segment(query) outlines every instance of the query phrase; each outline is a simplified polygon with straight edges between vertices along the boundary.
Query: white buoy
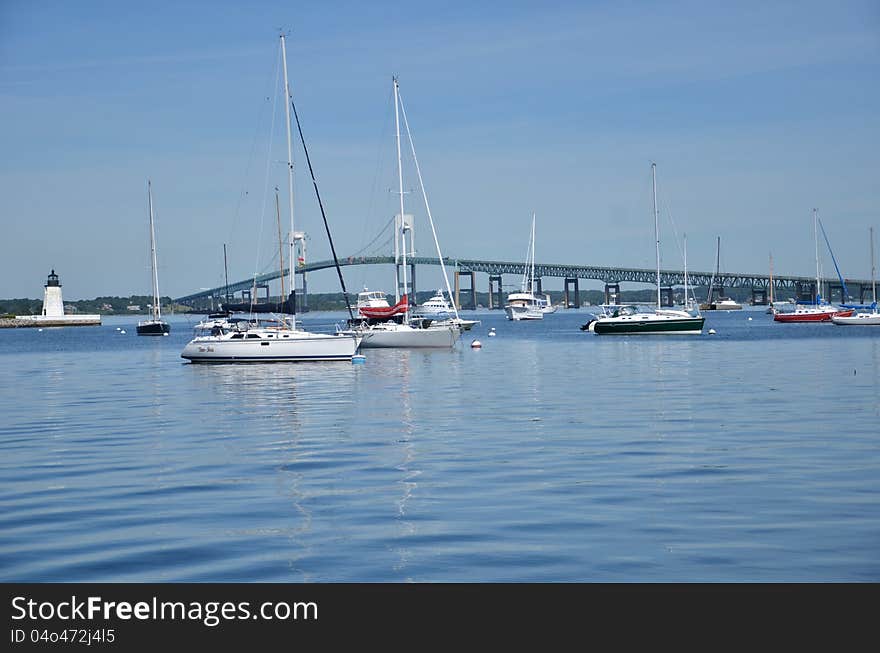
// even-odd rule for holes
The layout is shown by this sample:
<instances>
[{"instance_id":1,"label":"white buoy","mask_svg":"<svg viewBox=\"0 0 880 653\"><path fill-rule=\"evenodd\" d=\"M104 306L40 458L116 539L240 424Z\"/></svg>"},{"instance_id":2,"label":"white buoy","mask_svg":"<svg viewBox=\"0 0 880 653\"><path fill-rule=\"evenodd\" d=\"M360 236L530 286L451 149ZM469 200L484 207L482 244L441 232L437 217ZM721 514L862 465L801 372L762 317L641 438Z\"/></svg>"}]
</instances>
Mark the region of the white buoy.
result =
<instances>
[{"instance_id":1,"label":"white buoy","mask_svg":"<svg viewBox=\"0 0 880 653\"><path fill-rule=\"evenodd\" d=\"M489 331L488 335L489 337L493 337L496 336L494 329L493 329Z\"/></svg>"},{"instance_id":2,"label":"white buoy","mask_svg":"<svg viewBox=\"0 0 880 653\"><path fill-rule=\"evenodd\" d=\"M479 340L473 340L471 344L471 348L476 348L474 349L481 348L482 344L481 343Z\"/></svg>"},{"instance_id":3,"label":"white buoy","mask_svg":"<svg viewBox=\"0 0 880 653\"><path fill-rule=\"evenodd\" d=\"M717 332L713 329L709 329L708 334L713 335Z\"/></svg>"},{"instance_id":4,"label":"white buoy","mask_svg":"<svg viewBox=\"0 0 880 653\"><path fill-rule=\"evenodd\" d=\"M120 334L124 334L127 332L124 330L120 330Z\"/></svg>"},{"instance_id":5,"label":"white buoy","mask_svg":"<svg viewBox=\"0 0 880 653\"><path fill-rule=\"evenodd\" d=\"M752 321L753 318L752 317L748 317L748 320L751 321Z\"/></svg>"},{"instance_id":6,"label":"white buoy","mask_svg":"<svg viewBox=\"0 0 880 653\"><path fill-rule=\"evenodd\" d=\"M39 328L38 331L41 332L44 330L41 328Z\"/></svg>"},{"instance_id":7,"label":"white buoy","mask_svg":"<svg viewBox=\"0 0 880 653\"><path fill-rule=\"evenodd\" d=\"M121 329L122 328L118 327L117 326L116 331L121 331Z\"/></svg>"}]
</instances>

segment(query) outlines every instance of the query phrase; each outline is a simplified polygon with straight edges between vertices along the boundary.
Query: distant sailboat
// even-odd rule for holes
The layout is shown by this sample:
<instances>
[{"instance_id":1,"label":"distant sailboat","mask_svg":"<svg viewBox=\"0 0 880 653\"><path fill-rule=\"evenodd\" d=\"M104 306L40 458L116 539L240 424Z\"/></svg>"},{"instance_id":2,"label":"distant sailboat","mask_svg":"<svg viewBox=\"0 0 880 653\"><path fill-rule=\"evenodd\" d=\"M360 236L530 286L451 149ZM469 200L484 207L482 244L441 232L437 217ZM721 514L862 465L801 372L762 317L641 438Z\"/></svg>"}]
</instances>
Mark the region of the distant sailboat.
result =
<instances>
[{"instance_id":1,"label":"distant sailboat","mask_svg":"<svg viewBox=\"0 0 880 653\"><path fill-rule=\"evenodd\" d=\"M150 335L167 336L170 332L170 325L161 318L161 300L159 295L154 223L154 214L151 187L151 183L148 179L148 193L150 236L152 280L152 301L150 309L150 319L138 323L136 329L137 335Z\"/></svg>"},{"instance_id":2,"label":"distant sailboat","mask_svg":"<svg viewBox=\"0 0 880 653\"><path fill-rule=\"evenodd\" d=\"M535 216L533 212L529 245L525 267L520 291L509 294L504 309L508 319L513 321L528 320L539 320L543 319L544 314L556 310L550 303L547 297L536 294L535 267Z\"/></svg>"},{"instance_id":3,"label":"distant sailboat","mask_svg":"<svg viewBox=\"0 0 880 653\"><path fill-rule=\"evenodd\" d=\"M836 307L823 300L821 294L821 284L819 266L818 233L818 213L816 208L812 209L814 228L816 274L816 293L810 304L797 306L793 312L774 312L774 321L782 323L825 322L831 321L833 316L851 316L855 310L841 307Z\"/></svg>"},{"instance_id":4,"label":"distant sailboat","mask_svg":"<svg viewBox=\"0 0 880 653\"><path fill-rule=\"evenodd\" d=\"M590 331L598 335L682 334L695 335L701 334L705 319L698 312L694 314L687 310L666 309L661 306L660 244L656 186L656 164L652 163L652 179L656 256L656 274L657 296L656 308L652 311L642 310L636 306L626 306L604 307L604 312L580 327L582 331Z\"/></svg>"},{"instance_id":5,"label":"distant sailboat","mask_svg":"<svg viewBox=\"0 0 880 653\"><path fill-rule=\"evenodd\" d=\"M713 298L715 280L720 274L720 236L717 237L716 264L709 286L707 301L699 306L701 310L741 310L742 306L732 299L727 297Z\"/></svg>"},{"instance_id":6,"label":"distant sailboat","mask_svg":"<svg viewBox=\"0 0 880 653\"><path fill-rule=\"evenodd\" d=\"M880 312L878 312L876 289L876 274L874 258L874 247L873 226L869 230L869 236L871 259L872 305L863 308L870 308L869 312L860 311L850 316L838 315L832 316L831 320L834 324L841 325L880 325Z\"/></svg>"}]
</instances>

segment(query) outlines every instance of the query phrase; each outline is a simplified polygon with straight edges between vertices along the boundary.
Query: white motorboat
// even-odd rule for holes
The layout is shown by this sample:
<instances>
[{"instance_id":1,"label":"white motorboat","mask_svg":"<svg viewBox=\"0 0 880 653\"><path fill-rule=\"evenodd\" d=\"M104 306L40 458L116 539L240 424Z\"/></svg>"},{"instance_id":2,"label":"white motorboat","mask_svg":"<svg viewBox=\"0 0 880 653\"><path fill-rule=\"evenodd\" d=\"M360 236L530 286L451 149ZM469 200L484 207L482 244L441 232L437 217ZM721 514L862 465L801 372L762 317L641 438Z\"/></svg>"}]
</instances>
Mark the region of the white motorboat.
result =
<instances>
[{"instance_id":1,"label":"white motorboat","mask_svg":"<svg viewBox=\"0 0 880 653\"><path fill-rule=\"evenodd\" d=\"M434 320L438 320L447 319L456 313L450 303L446 298L442 290L438 290L435 295L430 298L422 304L415 307L412 312L413 317L428 318Z\"/></svg>"}]
</instances>

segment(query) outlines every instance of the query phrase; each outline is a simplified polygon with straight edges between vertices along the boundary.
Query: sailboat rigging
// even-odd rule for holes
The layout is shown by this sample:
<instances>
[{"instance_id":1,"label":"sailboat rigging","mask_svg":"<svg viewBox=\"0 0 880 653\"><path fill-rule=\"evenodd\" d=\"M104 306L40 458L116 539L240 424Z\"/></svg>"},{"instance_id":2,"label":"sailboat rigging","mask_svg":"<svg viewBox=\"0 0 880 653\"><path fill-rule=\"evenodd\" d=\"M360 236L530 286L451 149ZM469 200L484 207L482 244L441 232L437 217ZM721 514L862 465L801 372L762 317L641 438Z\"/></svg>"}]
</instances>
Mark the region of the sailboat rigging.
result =
<instances>
[{"instance_id":1,"label":"sailboat rigging","mask_svg":"<svg viewBox=\"0 0 880 653\"><path fill-rule=\"evenodd\" d=\"M799 305L792 312L774 312L774 321L782 323L821 322L830 322L833 316L844 317L851 316L855 309L844 307L836 307L823 300L821 292L821 286L818 243L818 234L819 226L818 209L812 208L815 254L816 273L815 284L815 292L809 304Z\"/></svg>"},{"instance_id":2,"label":"sailboat rigging","mask_svg":"<svg viewBox=\"0 0 880 653\"><path fill-rule=\"evenodd\" d=\"M309 332L297 327L295 302L292 296L289 307L290 314L268 324L255 324L249 321L224 321L213 326L211 334L195 336L185 347L180 356L193 362L287 362L351 360L360 345L360 337L355 334L329 334ZM288 78L285 39L283 33L280 37L281 56L283 61L287 148L287 166L290 220L290 238L294 237L293 163L291 142L290 111L292 100ZM276 212L280 226L280 207L276 188ZM289 264L292 291L293 283L293 260ZM283 260L281 275L283 281Z\"/></svg>"},{"instance_id":3,"label":"sailboat rigging","mask_svg":"<svg viewBox=\"0 0 880 653\"><path fill-rule=\"evenodd\" d=\"M663 308L661 301L660 243L656 185L656 163L651 164L652 176L653 205L655 236L657 303L653 311L643 310L639 307L630 305L617 307L604 306L602 314L595 316L580 328L584 331L590 331L598 335L675 334L701 335L705 319L698 311L694 314L687 310Z\"/></svg>"},{"instance_id":4,"label":"sailboat rigging","mask_svg":"<svg viewBox=\"0 0 880 653\"><path fill-rule=\"evenodd\" d=\"M167 336L170 332L170 325L161 318L161 299L159 295L157 261L155 238L153 202L152 198L151 181L148 179L148 198L150 233L152 298L150 309L150 318L137 324L136 331L137 335L154 335Z\"/></svg>"},{"instance_id":5,"label":"sailboat rigging","mask_svg":"<svg viewBox=\"0 0 880 653\"><path fill-rule=\"evenodd\" d=\"M377 307L377 311L371 315L369 309L359 308L360 317L350 319L348 329L341 332L356 334L362 338L361 348L451 348L459 338L462 328L454 319L434 322L431 318L413 318L410 309L409 280L407 276L407 257L406 234L410 229L405 212L400 120L403 117L419 180L447 288L449 284L435 231L411 134L400 94L397 76L393 78L395 117L397 172L399 207L399 221L395 221L400 236L402 269L402 296L393 307ZM454 316L458 318L457 309Z\"/></svg>"},{"instance_id":6,"label":"sailboat rigging","mask_svg":"<svg viewBox=\"0 0 880 653\"><path fill-rule=\"evenodd\" d=\"M847 316L843 315L835 315L831 318L833 323L839 325L880 325L880 311L878 311L876 287L876 274L874 256L874 234L873 227L869 227L869 236L871 271L872 302L869 306L862 305L858 305L858 309L871 309L867 312L861 310L855 314Z\"/></svg>"}]
</instances>

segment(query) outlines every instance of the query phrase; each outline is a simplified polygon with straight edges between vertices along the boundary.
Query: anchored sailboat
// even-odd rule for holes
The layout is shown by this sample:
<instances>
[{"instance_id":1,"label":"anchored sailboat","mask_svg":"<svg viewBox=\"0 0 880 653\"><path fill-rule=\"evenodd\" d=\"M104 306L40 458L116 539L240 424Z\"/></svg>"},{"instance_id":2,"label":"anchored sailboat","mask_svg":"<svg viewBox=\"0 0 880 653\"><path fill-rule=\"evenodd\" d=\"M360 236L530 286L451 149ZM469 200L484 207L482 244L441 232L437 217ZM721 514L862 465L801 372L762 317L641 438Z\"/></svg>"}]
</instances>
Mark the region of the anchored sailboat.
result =
<instances>
[{"instance_id":1,"label":"anchored sailboat","mask_svg":"<svg viewBox=\"0 0 880 653\"><path fill-rule=\"evenodd\" d=\"M876 288L876 274L874 258L874 245L873 226L869 230L869 234L871 269L872 295L872 304L868 306L860 306L859 308L871 309L867 312L861 310L852 315L847 316L843 315L834 315L831 319L834 324L841 325L880 325L880 313L878 310Z\"/></svg>"},{"instance_id":2,"label":"anchored sailboat","mask_svg":"<svg viewBox=\"0 0 880 653\"><path fill-rule=\"evenodd\" d=\"M393 83L395 114L397 166L399 188L399 225L402 247L403 296L394 306L370 308L363 307L359 309L361 317L350 320L350 328L342 333L354 334L361 338L361 348L452 348L460 336L462 328L456 322L459 318L457 310L453 305L454 317L440 323L428 318L413 318L410 309L409 286L407 275L407 262L406 233L410 228L405 217L404 206L404 194L400 128L400 118L402 113L416 169L445 282L450 296L448 279L436 234L407 119L400 97L398 80L394 76Z\"/></svg>"},{"instance_id":3,"label":"anchored sailboat","mask_svg":"<svg viewBox=\"0 0 880 653\"><path fill-rule=\"evenodd\" d=\"M720 275L720 236L717 237L716 260L716 265L711 278L708 290L707 301L699 306L701 310L739 310L743 307L732 299L727 297L723 297L713 298L715 287L715 279Z\"/></svg>"},{"instance_id":4,"label":"anchored sailboat","mask_svg":"<svg viewBox=\"0 0 880 653\"><path fill-rule=\"evenodd\" d=\"M823 300L821 293L821 286L819 262L818 235L819 220L818 215L818 209L812 209L814 232L816 272L816 291L811 303L804 305L798 305L793 312L774 312L774 321L782 323L825 322L831 321L834 315L843 317L852 315L854 310L850 308L837 307Z\"/></svg>"},{"instance_id":5,"label":"anchored sailboat","mask_svg":"<svg viewBox=\"0 0 880 653\"><path fill-rule=\"evenodd\" d=\"M556 312L549 300L549 296L541 296L536 293L535 268L535 213L532 217L531 233L524 274L522 279L520 292L509 293L504 309L508 319L516 321L523 320L538 320L543 319L544 314Z\"/></svg>"},{"instance_id":6,"label":"anchored sailboat","mask_svg":"<svg viewBox=\"0 0 880 653\"><path fill-rule=\"evenodd\" d=\"M150 335L167 336L170 332L170 325L161 318L161 300L159 294L154 222L154 214L151 187L151 183L148 179L148 196L149 212L151 259L152 281L152 293L153 297L150 309L150 319L138 323L136 329L137 335Z\"/></svg>"},{"instance_id":7,"label":"anchored sailboat","mask_svg":"<svg viewBox=\"0 0 880 653\"><path fill-rule=\"evenodd\" d=\"M224 320L214 325L210 334L193 338L185 347L180 356L193 362L289 362L351 360L360 344L360 338L353 334L329 334L308 332L296 326L295 305L290 305L290 314L268 324L255 324L251 321L235 322ZM293 161L292 157L290 109L293 101L288 81L285 39L282 33L280 44L284 76L284 91L287 143L287 160L291 239L294 233ZM335 249L327 226L327 235L335 258ZM347 296L337 261L337 268L343 292ZM293 266L291 261L290 269L291 289L293 286ZM305 150L305 142L300 128L301 139ZM312 179L317 191L313 173Z\"/></svg>"},{"instance_id":8,"label":"anchored sailboat","mask_svg":"<svg viewBox=\"0 0 880 653\"><path fill-rule=\"evenodd\" d=\"M651 163L656 253L656 274L657 296L656 308L649 311L637 306L604 307L603 313L582 326L581 330L590 331L598 335L675 334L701 334L705 319L699 313L693 314L688 311L663 308L661 302L659 218L656 188L656 163Z\"/></svg>"}]
</instances>

